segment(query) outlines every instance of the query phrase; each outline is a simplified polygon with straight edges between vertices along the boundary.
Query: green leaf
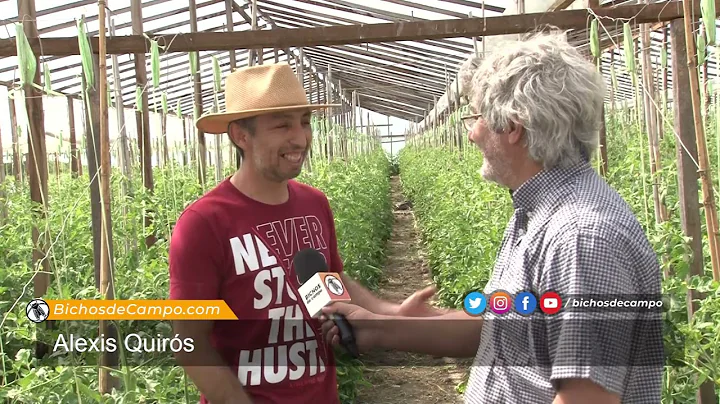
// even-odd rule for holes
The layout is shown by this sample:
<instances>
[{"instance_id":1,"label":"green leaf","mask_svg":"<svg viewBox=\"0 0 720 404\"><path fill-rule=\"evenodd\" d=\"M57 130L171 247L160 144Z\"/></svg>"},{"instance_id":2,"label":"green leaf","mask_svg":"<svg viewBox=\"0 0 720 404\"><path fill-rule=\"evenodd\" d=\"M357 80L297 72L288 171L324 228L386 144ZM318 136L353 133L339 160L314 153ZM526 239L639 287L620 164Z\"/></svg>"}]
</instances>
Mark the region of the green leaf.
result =
<instances>
[{"instance_id":1,"label":"green leaf","mask_svg":"<svg viewBox=\"0 0 720 404\"><path fill-rule=\"evenodd\" d=\"M50 70L46 62L43 65L44 81L45 91L48 92L52 92L51 77Z\"/></svg>"},{"instance_id":2,"label":"green leaf","mask_svg":"<svg viewBox=\"0 0 720 404\"><path fill-rule=\"evenodd\" d=\"M167 96L165 92L162 92L161 98L161 102L163 114L167 115L168 113Z\"/></svg>"},{"instance_id":3,"label":"green leaf","mask_svg":"<svg viewBox=\"0 0 720 404\"><path fill-rule=\"evenodd\" d=\"M36 58L25 35L24 28L22 23L15 23L16 33L16 45L18 58L18 62L20 74L20 84L25 85L33 82L37 67Z\"/></svg>"},{"instance_id":4,"label":"green leaf","mask_svg":"<svg viewBox=\"0 0 720 404\"><path fill-rule=\"evenodd\" d=\"M159 49L158 42L154 40L151 40L151 64L152 74L153 88L158 90L160 83L160 72Z\"/></svg>"},{"instance_id":5,"label":"green leaf","mask_svg":"<svg viewBox=\"0 0 720 404\"><path fill-rule=\"evenodd\" d=\"M84 89L94 88L95 84L94 78L93 57L92 48L85 29L85 24L84 17L83 15L77 23L78 31L78 38L80 54L82 62L82 70L86 83L86 88Z\"/></svg>"},{"instance_id":6,"label":"green leaf","mask_svg":"<svg viewBox=\"0 0 720 404\"><path fill-rule=\"evenodd\" d=\"M216 94L221 92L222 91L221 82L222 78L221 77L221 72L217 58L214 56L212 57L213 65L214 87L214 91Z\"/></svg>"}]
</instances>

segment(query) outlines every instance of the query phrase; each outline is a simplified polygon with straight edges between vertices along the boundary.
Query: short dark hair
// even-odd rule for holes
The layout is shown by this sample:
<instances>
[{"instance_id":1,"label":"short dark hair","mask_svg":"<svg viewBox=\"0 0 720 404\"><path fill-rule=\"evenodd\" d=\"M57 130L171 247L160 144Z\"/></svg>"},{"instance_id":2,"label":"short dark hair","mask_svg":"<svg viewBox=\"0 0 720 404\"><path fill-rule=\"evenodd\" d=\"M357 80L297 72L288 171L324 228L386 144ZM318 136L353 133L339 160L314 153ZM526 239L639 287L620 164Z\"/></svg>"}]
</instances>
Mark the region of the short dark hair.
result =
<instances>
[{"instance_id":1,"label":"short dark hair","mask_svg":"<svg viewBox=\"0 0 720 404\"><path fill-rule=\"evenodd\" d=\"M256 117L252 117L244 118L232 121L228 124L228 135L230 136L231 130L231 125L236 124L247 131L250 135L254 135L256 130ZM232 139L232 137L230 137L231 143L235 146L239 153L242 158L244 158L244 153L243 149L238 146Z\"/></svg>"}]
</instances>

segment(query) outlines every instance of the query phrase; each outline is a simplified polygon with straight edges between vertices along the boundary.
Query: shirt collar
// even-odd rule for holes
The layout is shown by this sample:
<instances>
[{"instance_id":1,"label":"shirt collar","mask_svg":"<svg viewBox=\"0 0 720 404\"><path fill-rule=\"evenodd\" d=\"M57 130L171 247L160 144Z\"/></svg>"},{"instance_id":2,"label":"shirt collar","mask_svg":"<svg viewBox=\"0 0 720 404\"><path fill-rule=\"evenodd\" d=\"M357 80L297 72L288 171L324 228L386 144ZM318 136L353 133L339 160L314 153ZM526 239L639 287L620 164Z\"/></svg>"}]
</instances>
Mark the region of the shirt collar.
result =
<instances>
[{"instance_id":1,"label":"shirt collar","mask_svg":"<svg viewBox=\"0 0 720 404\"><path fill-rule=\"evenodd\" d=\"M558 189L560 185L572 178L586 171L587 170L593 170L588 161L581 161L570 166L564 167L554 167L550 169L545 169L541 171L522 184L517 190L510 192L514 208L528 211L532 211L539 206L542 201L553 195L553 191Z\"/></svg>"}]
</instances>

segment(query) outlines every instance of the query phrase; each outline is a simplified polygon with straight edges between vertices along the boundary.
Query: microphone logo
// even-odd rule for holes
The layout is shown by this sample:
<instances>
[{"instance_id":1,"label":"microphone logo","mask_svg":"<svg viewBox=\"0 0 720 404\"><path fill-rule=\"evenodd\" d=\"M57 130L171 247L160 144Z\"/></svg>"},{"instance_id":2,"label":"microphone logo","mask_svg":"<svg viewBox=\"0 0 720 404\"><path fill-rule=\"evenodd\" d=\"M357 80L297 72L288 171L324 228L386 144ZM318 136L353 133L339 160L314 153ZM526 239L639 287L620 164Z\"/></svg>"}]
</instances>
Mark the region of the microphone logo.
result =
<instances>
[{"instance_id":1,"label":"microphone logo","mask_svg":"<svg viewBox=\"0 0 720 404\"><path fill-rule=\"evenodd\" d=\"M48 304L42 299L37 298L32 300L27 304L26 309L26 314L27 318L35 323L40 323L44 321L49 317L50 311Z\"/></svg>"},{"instance_id":2,"label":"microphone logo","mask_svg":"<svg viewBox=\"0 0 720 404\"><path fill-rule=\"evenodd\" d=\"M332 275L325 276L325 284L328 290L335 295L342 296L344 292L343 284L337 278Z\"/></svg>"}]
</instances>

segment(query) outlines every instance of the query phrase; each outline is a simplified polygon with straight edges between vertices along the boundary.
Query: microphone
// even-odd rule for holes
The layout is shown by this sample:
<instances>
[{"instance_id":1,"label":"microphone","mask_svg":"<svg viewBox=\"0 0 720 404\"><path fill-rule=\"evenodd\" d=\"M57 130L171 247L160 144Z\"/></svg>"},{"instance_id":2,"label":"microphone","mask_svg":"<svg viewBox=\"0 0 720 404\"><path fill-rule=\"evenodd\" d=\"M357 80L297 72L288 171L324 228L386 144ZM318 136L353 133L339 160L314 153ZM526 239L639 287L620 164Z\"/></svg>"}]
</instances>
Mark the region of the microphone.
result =
<instances>
[{"instance_id":1,"label":"microphone","mask_svg":"<svg viewBox=\"0 0 720 404\"><path fill-rule=\"evenodd\" d=\"M298 290L310 315L315 318L321 313L321 309L334 301L351 302L349 294L343 284L339 274L328 271L327 263L324 257L317 249L307 248L296 253L293 262L300 286ZM330 314L330 317L339 328L341 344L353 358L358 358L359 354L352 327L342 314Z\"/></svg>"}]
</instances>

